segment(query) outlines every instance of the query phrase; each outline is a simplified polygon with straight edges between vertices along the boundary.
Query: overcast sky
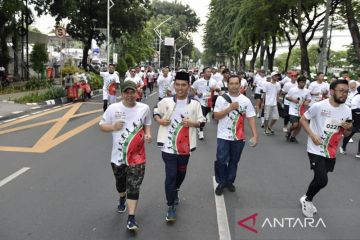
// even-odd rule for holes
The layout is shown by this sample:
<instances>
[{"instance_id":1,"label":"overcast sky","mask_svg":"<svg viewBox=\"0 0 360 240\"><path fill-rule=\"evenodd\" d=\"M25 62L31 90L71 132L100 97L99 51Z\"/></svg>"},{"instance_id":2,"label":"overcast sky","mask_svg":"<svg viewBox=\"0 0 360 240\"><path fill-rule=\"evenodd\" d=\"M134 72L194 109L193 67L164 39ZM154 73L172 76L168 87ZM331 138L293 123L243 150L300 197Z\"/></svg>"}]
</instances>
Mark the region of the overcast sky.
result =
<instances>
[{"instance_id":1,"label":"overcast sky","mask_svg":"<svg viewBox=\"0 0 360 240\"><path fill-rule=\"evenodd\" d=\"M189 5L196 13L200 19L201 20L201 24L204 25L205 24L207 19L207 15L209 11L208 7L210 2L210 0L178 0L178 2L180 2L185 5ZM45 33L49 33L54 27L55 22L52 17L48 16L44 16L35 19L35 24L34 24L41 32ZM203 51L202 40L204 26L200 26L197 33L193 34L193 40L196 47ZM164 0L169 2L173 2L173 0Z\"/></svg>"}]
</instances>

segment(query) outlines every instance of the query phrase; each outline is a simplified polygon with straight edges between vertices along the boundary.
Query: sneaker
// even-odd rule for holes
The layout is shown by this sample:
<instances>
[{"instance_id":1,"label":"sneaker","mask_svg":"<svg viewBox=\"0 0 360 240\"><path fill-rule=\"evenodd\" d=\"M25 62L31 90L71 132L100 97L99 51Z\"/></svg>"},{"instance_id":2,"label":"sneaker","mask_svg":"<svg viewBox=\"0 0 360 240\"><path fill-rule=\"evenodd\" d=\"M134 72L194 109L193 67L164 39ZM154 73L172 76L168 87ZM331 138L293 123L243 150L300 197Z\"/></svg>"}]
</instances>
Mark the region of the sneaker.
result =
<instances>
[{"instance_id":1,"label":"sneaker","mask_svg":"<svg viewBox=\"0 0 360 240\"><path fill-rule=\"evenodd\" d=\"M215 194L219 196L223 194L224 186L220 184L216 187L215 192Z\"/></svg>"},{"instance_id":2,"label":"sneaker","mask_svg":"<svg viewBox=\"0 0 360 240\"><path fill-rule=\"evenodd\" d=\"M286 136L285 136L287 141L290 141L291 136L291 132L287 132Z\"/></svg>"},{"instance_id":3,"label":"sneaker","mask_svg":"<svg viewBox=\"0 0 360 240\"><path fill-rule=\"evenodd\" d=\"M340 154L342 154L346 155L346 150L342 147L340 147L339 150Z\"/></svg>"},{"instance_id":4,"label":"sneaker","mask_svg":"<svg viewBox=\"0 0 360 240\"><path fill-rule=\"evenodd\" d=\"M199 139L200 140L204 140L204 132L203 131L199 131L198 135Z\"/></svg>"},{"instance_id":5,"label":"sneaker","mask_svg":"<svg viewBox=\"0 0 360 240\"><path fill-rule=\"evenodd\" d=\"M139 227L137 223L138 222L136 222L134 217L130 218L129 217L127 224L127 229L130 230L134 231L139 229Z\"/></svg>"},{"instance_id":6,"label":"sneaker","mask_svg":"<svg viewBox=\"0 0 360 240\"><path fill-rule=\"evenodd\" d=\"M261 117L259 112L257 115L257 118L260 118Z\"/></svg>"},{"instance_id":7,"label":"sneaker","mask_svg":"<svg viewBox=\"0 0 360 240\"><path fill-rule=\"evenodd\" d=\"M289 140L289 141L294 143L298 143L297 139L295 137L291 136Z\"/></svg>"},{"instance_id":8,"label":"sneaker","mask_svg":"<svg viewBox=\"0 0 360 240\"><path fill-rule=\"evenodd\" d=\"M166 221L169 222L177 221L176 220L176 207L174 206L169 206L168 209L166 217Z\"/></svg>"},{"instance_id":9,"label":"sneaker","mask_svg":"<svg viewBox=\"0 0 360 240\"><path fill-rule=\"evenodd\" d=\"M288 131L288 130L285 126L283 129L284 134L285 133L289 132Z\"/></svg>"},{"instance_id":10,"label":"sneaker","mask_svg":"<svg viewBox=\"0 0 360 240\"><path fill-rule=\"evenodd\" d=\"M235 186L231 183L230 183L226 185L226 188L231 192L235 192L236 190Z\"/></svg>"},{"instance_id":11,"label":"sneaker","mask_svg":"<svg viewBox=\"0 0 360 240\"><path fill-rule=\"evenodd\" d=\"M350 138L349 143L353 143L354 142L352 138Z\"/></svg>"},{"instance_id":12,"label":"sneaker","mask_svg":"<svg viewBox=\"0 0 360 240\"><path fill-rule=\"evenodd\" d=\"M313 218L314 210L314 206L311 201L306 201L306 197L305 195L300 198L300 202L302 207L302 211L305 216L309 218ZM316 208L315 209L316 211Z\"/></svg>"},{"instance_id":13,"label":"sneaker","mask_svg":"<svg viewBox=\"0 0 360 240\"><path fill-rule=\"evenodd\" d=\"M270 128L268 128L268 132L269 131L271 135L274 135L274 131Z\"/></svg>"},{"instance_id":14,"label":"sneaker","mask_svg":"<svg viewBox=\"0 0 360 240\"><path fill-rule=\"evenodd\" d=\"M180 190L176 190L176 196L174 201L174 205L179 205L180 200L178 195L178 191Z\"/></svg>"},{"instance_id":15,"label":"sneaker","mask_svg":"<svg viewBox=\"0 0 360 240\"><path fill-rule=\"evenodd\" d=\"M261 128L264 128L264 124L261 124Z\"/></svg>"},{"instance_id":16,"label":"sneaker","mask_svg":"<svg viewBox=\"0 0 360 240\"><path fill-rule=\"evenodd\" d=\"M121 213L125 212L126 210L126 198L120 198L118 207L116 208L118 208L118 212Z\"/></svg>"},{"instance_id":17,"label":"sneaker","mask_svg":"<svg viewBox=\"0 0 360 240\"><path fill-rule=\"evenodd\" d=\"M360 158L360 152L358 152L355 156L356 158Z\"/></svg>"},{"instance_id":18,"label":"sneaker","mask_svg":"<svg viewBox=\"0 0 360 240\"><path fill-rule=\"evenodd\" d=\"M266 136L270 136L271 134L271 132L267 130L265 130L264 133Z\"/></svg>"}]
</instances>

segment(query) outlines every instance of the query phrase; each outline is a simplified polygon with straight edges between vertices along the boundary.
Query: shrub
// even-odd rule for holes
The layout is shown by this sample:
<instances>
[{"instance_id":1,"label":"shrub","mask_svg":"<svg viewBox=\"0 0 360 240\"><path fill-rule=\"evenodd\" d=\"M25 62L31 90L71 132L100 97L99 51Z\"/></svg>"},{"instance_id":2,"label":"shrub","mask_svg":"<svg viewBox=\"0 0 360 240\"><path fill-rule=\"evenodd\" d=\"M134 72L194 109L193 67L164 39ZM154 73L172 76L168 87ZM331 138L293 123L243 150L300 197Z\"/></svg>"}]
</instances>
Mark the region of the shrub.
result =
<instances>
[{"instance_id":1,"label":"shrub","mask_svg":"<svg viewBox=\"0 0 360 240\"><path fill-rule=\"evenodd\" d=\"M36 92L19 98L14 101L17 103L25 103L38 102L42 102L47 100L60 98L66 96L66 91L64 88L56 87L51 87L50 89L43 93Z\"/></svg>"},{"instance_id":2,"label":"shrub","mask_svg":"<svg viewBox=\"0 0 360 240\"><path fill-rule=\"evenodd\" d=\"M93 91L94 90L101 89L103 86L103 80L100 75L96 74L92 72L90 72L86 74L89 76L89 83Z\"/></svg>"},{"instance_id":3,"label":"shrub","mask_svg":"<svg viewBox=\"0 0 360 240\"><path fill-rule=\"evenodd\" d=\"M117 63L116 71L118 71L120 75L120 77L124 76L128 69L128 66L124 59L122 59L122 58L118 60L118 65Z\"/></svg>"},{"instance_id":4,"label":"shrub","mask_svg":"<svg viewBox=\"0 0 360 240\"><path fill-rule=\"evenodd\" d=\"M125 61L127 65L127 67L135 67L136 63L135 59L134 58L131 54L126 54L125 57Z\"/></svg>"}]
</instances>

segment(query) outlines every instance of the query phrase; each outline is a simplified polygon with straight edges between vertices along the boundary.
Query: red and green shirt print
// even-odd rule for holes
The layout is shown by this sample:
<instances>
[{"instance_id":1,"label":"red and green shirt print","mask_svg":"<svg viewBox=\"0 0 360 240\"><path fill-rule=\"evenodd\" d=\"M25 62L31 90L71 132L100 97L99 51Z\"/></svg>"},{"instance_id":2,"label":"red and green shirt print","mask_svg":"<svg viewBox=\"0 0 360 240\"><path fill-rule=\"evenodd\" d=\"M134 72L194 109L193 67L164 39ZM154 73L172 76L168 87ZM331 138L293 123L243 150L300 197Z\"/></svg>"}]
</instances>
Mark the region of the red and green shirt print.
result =
<instances>
[{"instance_id":1,"label":"red and green shirt print","mask_svg":"<svg viewBox=\"0 0 360 240\"><path fill-rule=\"evenodd\" d=\"M111 162L117 165L125 164L131 166L145 163L146 160L145 149L144 125L151 125L151 118L149 106L142 103L136 103L135 107L129 108L124 106L122 102L114 104L111 104L105 112L99 124L112 124L117 121L125 122L123 128L119 131L112 132L113 140L113 145L111 157Z\"/></svg>"},{"instance_id":2,"label":"red and green shirt print","mask_svg":"<svg viewBox=\"0 0 360 240\"><path fill-rule=\"evenodd\" d=\"M171 124L167 127L168 137L163 146L161 151L168 153L180 155L190 155L190 145L189 128L183 126L182 121L190 116L187 109L187 104L188 100L180 100L178 99L173 110L172 110L170 116Z\"/></svg>"},{"instance_id":3,"label":"red and green shirt print","mask_svg":"<svg viewBox=\"0 0 360 240\"><path fill-rule=\"evenodd\" d=\"M218 125L217 134L217 138L221 138L221 139L234 141L239 140L243 140L246 138L244 128L244 122L245 118L254 117L256 114L253 106L248 98L241 94L239 96L233 97L229 96L233 102L239 102L239 109L232 111L225 117L219 120ZM219 96L216 101L215 105L214 112L220 112L224 110L229 107L230 103L226 101L224 97Z\"/></svg>"},{"instance_id":4,"label":"red and green shirt print","mask_svg":"<svg viewBox=\"0 0 360 240\"><path fill-rule=\"evenodd\" d=\"M342 104L338 107L334 107L330 104L329 99L328 99L315 103L314 103L304 115L306 119L310 120L310 127L314 133L318 135L322 140L322 145L315 145L309 136L308 138L307 151L310 153L314 154L328 158L335 158L336 154L337 148L341 140L344 130L340 125L347 120L352 120L351 110L344 104Z\"/></svg>"}]
</instances>

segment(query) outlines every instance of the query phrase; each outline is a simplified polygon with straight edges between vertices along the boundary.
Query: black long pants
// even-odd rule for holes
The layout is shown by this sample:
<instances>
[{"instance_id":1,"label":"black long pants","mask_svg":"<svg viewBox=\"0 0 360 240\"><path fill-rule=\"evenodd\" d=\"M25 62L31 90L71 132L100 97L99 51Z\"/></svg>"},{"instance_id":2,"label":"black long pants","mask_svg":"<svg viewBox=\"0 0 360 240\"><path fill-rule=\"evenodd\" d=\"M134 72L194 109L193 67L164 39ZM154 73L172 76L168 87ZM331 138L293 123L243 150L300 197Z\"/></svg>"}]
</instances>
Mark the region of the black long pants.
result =
<instances>
[{"instance_id":1,"label":"black long pants","mask_svg":"<svg viewBox=\"0 0 360 240\"><path fill-rule=\"evenodd\" d=\"M287 126L290 120L289 109L289 105L284 105L283 111L284 121L284 126Z\"/></svg>"},{"instance_id":2,"label":"black long pants","mask_svg":"<svg viewBox=\"0 0 360 240\"><path fill-rule=\"evenodd\" d=\"M207 114L211 112L211 107L207 107L201 106L202 112L204 117L206 118ZM204 127L200 127L200 131L203 131Z\"/></svg>"},{"instance_id":3,"label":"black long pants","mask_svg":"<svg viewBox=\"0 0 360 240\"><path fill-rule=\"evenodd\" d=\"M356 132L352 132L349 136L345 137L344 137L342 145L343 150L345 151L346 149L346 147L349 141L353 136ZM358 145L358 154L360 151L360 140L359 138Z\"/></svg>"},{"instance_id":4,"label":"black long pants","mask_svg":"<svg viewBox=\"0 0 360 240\"><path fill-rule=\"evenodd\" d=\"M332 159L309 153L308 152L311 168L314 172L314 177L309 186L306 194L308 201L312 201L313 197L323 188L327 185L328 181L328 175L327 177L328 172L332 172L334 168L336 161L336 159Z\"/></svg>"},{"instance_id":5,"label":"black long pants","mask_svg":"<svg viewBox=\"0 0 360 240\"><path fill-rule=\"evenodd\" d=\"M190 155L181 155L173 154L162 152L162 157L165 164L165 171L166 175L165 184L165 190L167 202L167 205L170 206L174 205L174 202L176 197L177 191L180 187L185 178L187 169L187 165L189 160Z\"/></svg>"},{"instance_id":6,"label":"black long pants","mask_svg":"<svg viewBox=\"0 0 360 240\"><path fill-rule=\"evenodd\" d=\"M108 100L103 100L103 111L105 112L108 106Z\"/></svg>"}]
</instances>

